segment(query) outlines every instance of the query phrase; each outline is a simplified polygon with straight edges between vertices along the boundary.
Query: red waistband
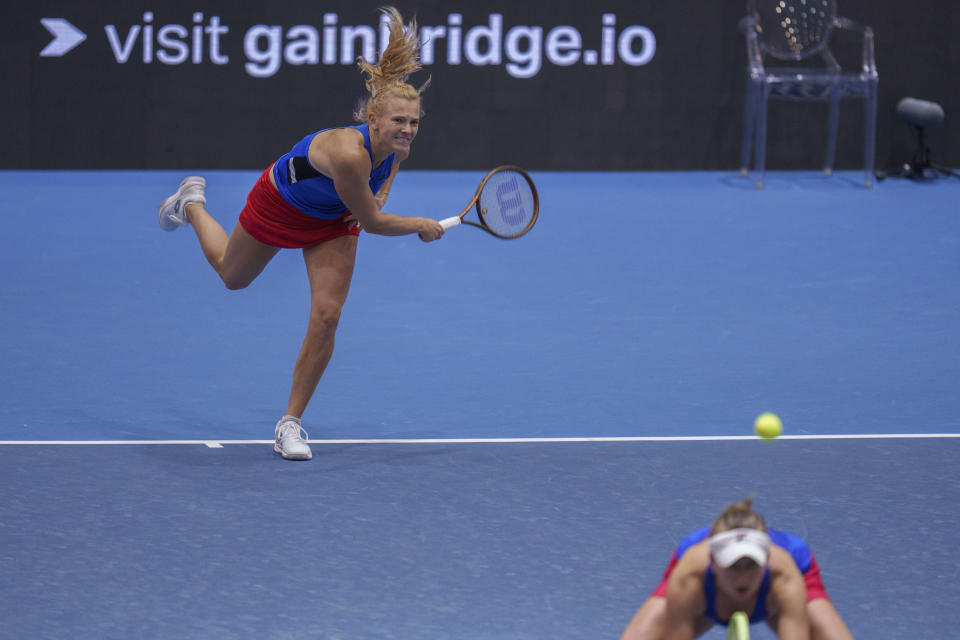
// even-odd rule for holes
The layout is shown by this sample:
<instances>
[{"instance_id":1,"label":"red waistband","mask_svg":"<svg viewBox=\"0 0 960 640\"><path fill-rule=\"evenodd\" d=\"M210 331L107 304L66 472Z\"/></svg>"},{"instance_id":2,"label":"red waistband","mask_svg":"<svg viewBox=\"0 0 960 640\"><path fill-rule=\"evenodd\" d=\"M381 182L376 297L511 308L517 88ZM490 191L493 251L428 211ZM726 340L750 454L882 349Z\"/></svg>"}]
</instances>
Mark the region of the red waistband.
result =
<instances>
[{"instance_id":1,"label":"red waistband","mask_svg":"<svg viewBox=\"0 0 960 640\"><path fill-rule=\"evenodd\" d=\"M246 204L240 215L239 221L244 230L258 241L271 246L282 248L303 248L316 245L346 235L359 235L361 227L354 219L347 223L346 218L350 216L349 210L335 220L326 220L313 217L301 211L286 201L270 180L273 164L262 173L248 195Z\"/></svg>"}]
</instances>

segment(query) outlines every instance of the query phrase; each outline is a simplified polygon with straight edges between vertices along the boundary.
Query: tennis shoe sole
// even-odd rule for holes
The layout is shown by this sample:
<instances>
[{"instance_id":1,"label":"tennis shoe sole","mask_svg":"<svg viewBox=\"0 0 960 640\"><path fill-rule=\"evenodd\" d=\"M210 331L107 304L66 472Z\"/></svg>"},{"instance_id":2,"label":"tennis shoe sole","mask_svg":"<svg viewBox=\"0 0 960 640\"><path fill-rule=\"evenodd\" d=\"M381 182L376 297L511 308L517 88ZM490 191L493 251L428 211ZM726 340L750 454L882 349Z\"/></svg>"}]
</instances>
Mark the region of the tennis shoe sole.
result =
<instances>
[{"instance_id":1,"label":"tennis shoe sole","mask_svg":"<svg viewBox=\"0 0 960 640\"><path fill-rule=\"evenodd\" d=\"M184 225L189 223L185 209L186 205L192 203L205 203L205 179L198 176L190 176L183 179L175 193L167 198L161 203L158 213L158 219L161 230L172 231Z\"/></svg>"}]
</instances>

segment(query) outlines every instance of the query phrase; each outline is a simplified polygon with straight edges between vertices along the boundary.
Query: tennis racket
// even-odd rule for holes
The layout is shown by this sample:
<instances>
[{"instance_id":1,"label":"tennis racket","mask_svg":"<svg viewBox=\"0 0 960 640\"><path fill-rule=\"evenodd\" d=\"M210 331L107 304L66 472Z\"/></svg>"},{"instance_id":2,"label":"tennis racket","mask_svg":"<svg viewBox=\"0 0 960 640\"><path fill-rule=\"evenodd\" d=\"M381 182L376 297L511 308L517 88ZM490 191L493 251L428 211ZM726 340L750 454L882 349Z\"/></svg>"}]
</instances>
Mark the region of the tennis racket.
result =
<instances>
[{"instance_id":1,"label":"tennis racket","mask_svg":"<svg viewBox=\"0 0 960 640\"><path fill-rule=\"evenodd\" d=\"M493 169L484 177L471 201L459 215L438 221L447 230L462 223L480 228L499 238L512 239L526 234L534 225L538 219L539 201L536 188L530 176L522 169L515 166L505 165ZM478 217L478 223L464 218L474 206Z\"/></svg>"},{"instance_id":2,"label":"tennis racket","mask_svg":"<svg viewBox=\"0 0 960 640\"><path fill-rule=\"evenodd\" d=\"M728 629L727 640L749 640L749 617L743 612L734 612L731 617L728 624Z\"/></svg>"}]
</instances>

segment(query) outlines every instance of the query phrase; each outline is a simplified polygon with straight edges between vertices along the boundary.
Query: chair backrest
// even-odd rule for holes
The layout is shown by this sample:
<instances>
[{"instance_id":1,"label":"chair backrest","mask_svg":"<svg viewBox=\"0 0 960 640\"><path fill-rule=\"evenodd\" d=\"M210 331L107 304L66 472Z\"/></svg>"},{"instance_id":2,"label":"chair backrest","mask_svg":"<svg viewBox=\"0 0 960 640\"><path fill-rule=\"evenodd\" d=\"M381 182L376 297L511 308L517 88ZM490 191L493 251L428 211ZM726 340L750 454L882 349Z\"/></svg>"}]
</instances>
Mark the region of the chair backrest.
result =
<instances>
[{"instance_id":1,"label":"chair backrest","mask_svg":"<svg viewBox=\"0 0 960 640\"><path fill-rule=\"evenodd\" d=\"M822 52L826 47L837 18L836 2L832 0L748 0L748 10L756 22L762 50L776 58L786 60L801 60Z\"/></svg>"}]
</instances>

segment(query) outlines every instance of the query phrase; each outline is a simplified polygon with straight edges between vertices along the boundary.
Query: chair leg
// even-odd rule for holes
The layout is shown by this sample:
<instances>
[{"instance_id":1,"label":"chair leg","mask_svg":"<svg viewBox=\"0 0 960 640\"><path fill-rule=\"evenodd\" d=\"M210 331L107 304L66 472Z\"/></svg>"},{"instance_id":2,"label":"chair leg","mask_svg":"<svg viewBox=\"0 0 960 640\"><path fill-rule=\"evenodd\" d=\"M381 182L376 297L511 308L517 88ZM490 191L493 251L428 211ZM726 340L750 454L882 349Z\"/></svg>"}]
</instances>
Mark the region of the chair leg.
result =
<instances>
[{"instance_id":1,"label":"chair leg","mask_svg":"<svg viewBox=\"0 0 960 640\"><path fill-rule=\"evenodd\" d=\"M749 175L752 146L756 120L758 87L748 76L746 86L744 110L743 133L741 148L740 169L740 175L745 176Z\"/></svg>"},{"instance_id":2,"label":"chair leg","mask_svg":"<svg viewBox=\"0 0 960 640\"><path fill-rule=\"evenodd\" d=\"M838 131L839 109L839 92L831 87L830 94L829 104L828 127L826 153L824 163L824 174L831 177L834 166Z\"/></svg>"},{"instance_id":3,"label":"chair leg","mask_svg":"<svg viewBox=\"0 0 960 640\"><path fill-rule=\"evenodd\" d=\"M755 169L758 175L756 186L759 190L763 188L765 179L765 160L767 125L767 116L770 90L768 86L765 84L757 89L757 99L756 106L757 110L756 121L756 129L754 134L755 150L754 155Z\"/></svg>"},{"instance_id":4,"label":"chair leg","mask_svg":"<svg viewBox=\"0 0 960 640\"><path fill-rule=\"evenodd\" d=\"M872 187L874 175L876 129L877 105L878 88L876 82L869 86L865 101L865 156L864 160L865 172L865 186L868 188Z\"/></svg>"}]
</instances>

